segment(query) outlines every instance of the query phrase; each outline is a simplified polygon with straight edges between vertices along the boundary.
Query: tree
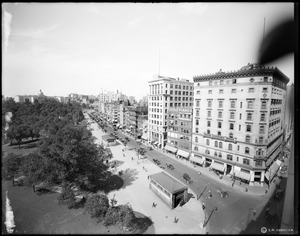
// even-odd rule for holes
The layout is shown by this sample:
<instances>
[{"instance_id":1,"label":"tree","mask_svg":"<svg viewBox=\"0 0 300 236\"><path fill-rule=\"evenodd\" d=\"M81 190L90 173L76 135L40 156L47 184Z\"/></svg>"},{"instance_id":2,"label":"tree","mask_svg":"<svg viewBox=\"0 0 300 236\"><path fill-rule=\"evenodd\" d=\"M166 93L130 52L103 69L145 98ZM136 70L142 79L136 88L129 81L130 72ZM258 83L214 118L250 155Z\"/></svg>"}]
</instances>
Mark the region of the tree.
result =
<instances>
[{"instance_id":1,"label":"tree","mask_svg":"<svg viewBox=\"0 0 300 236\"><path fill-rule=\"evenodd\" d=\"M70 209L74 208L76 205L76 200L74 191L71 189L71 185L69 184L64 184L62 192L59 194L58 199L59 204L66 205Z\"/></svg>"},{"instance_id":2,"label":"tree","mask_svg":"<svg viewBox=\"0 0 300 236\"><path fill-rule=\"evenodd\" d=\"M9 153L6 157L7 158L4 158L2 163L3 167L2 177L6 180L9 180L15 177L20 175L20 168L22 165L23 159L22 155L18 155L13 153Z\"/></svg>"},{"instance_id":3,"label":"tree","mask_svg":"<svg viewBox=\"0 0 300 236\"><path fill-rule=\"evenodd\" d=\"M90 214L92 218L96 218L100 221L103 220L108 210L109 206L109 201L106 195L102 194L92 194L92 195L88 197L86 202L85 207L86 211Z\"/></svg>"},{"instance_id":4,"label":"tree","mask_svg":"<svg viewBox=\"0 0 300 236\"><path fill-rule=\"evenodd\" d=\"M130 225L132 221L135 217L134 213L132 209L129 205L121 205L119 209L118 216L119 214L119 220L122 224L122 230L124 226L126 227L130 226Z\"/></svg>"}]
</instances>

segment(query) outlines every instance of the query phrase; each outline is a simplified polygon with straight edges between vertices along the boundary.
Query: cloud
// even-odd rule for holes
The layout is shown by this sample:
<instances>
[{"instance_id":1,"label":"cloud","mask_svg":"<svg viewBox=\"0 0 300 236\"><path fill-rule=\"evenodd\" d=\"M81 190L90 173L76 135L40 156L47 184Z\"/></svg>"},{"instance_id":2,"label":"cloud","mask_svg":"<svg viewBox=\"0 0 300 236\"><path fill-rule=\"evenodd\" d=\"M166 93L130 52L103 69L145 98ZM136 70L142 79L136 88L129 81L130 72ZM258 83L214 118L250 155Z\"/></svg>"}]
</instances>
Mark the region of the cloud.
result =
<instances>
[{"instance_id":1,"label":"cloud","mask_svg":"<svg viewBox=\"0 0 300 236\"><path fill-rule=\"evenodd\" d=\"M179 3L180 10L183 14L187 15L196 14L201 14L205 12L208 6L204 3Z\"/></svg>"},{"instance_id":2,"label":"cloud","mask_svg":"<svg viewBox=\"0 0 300 236\"><path fill-rule=\"evenodd\" d=\"M4 39L5 37L4 46L4 50L6 53L9 42L9 38L11 33L11 26L12 18L12 14L9 13L5 11L4 14Z\"/></svg>"}]
</instances>

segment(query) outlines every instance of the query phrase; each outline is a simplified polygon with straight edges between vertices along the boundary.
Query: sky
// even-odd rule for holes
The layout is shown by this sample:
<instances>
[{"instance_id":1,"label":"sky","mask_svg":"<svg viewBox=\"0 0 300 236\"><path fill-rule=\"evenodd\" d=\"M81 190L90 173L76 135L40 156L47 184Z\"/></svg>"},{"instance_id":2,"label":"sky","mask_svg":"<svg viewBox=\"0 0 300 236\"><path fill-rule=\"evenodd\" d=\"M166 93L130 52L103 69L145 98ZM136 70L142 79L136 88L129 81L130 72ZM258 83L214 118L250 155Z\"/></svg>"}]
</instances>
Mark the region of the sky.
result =
<instances>
[{"instance_id":1,"label":"sky","mask_svg":"<svg viewBox=\"0 0 300 236\"><path fill-rule=\"evenodd\" d=\"M149 93L148 83L155 74L177 78L187 79L192 83L194 76L217 73L221 68L224 72L237 70L249 63L256 63L259 50L259 45L263 37L265 16L265 35L281 20L294 17L294 3L206 3L2 3L2 94L7 97L13 97L17 95L36 95L40 89L48 96L67 96L71 93L90 95L97 95L103 91L118 91L129 96L135 96L138 100ZM284 74L290 78L290 85L294 80L294 55L291 54L268 65L278 67Z\"/></svg>"}]
</instances>

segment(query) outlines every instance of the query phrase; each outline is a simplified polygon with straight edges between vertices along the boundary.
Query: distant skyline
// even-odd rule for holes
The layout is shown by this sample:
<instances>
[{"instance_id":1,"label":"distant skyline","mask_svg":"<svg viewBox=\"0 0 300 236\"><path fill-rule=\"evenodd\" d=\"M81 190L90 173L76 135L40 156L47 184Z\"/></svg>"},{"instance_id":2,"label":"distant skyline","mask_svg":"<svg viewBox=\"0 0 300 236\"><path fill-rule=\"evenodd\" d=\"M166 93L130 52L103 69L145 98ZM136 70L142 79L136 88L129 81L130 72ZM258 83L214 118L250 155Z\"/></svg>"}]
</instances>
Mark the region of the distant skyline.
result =
<instances>
[{"instance_id":1,"label":"distant skyline","mask_svg":"<svg viewBox=\"0 0 300 236\"><path fill-rule=\"evenodd\" d=\"M36 95L40 89L48 96L66 96L71 93L91 95L98 95L102 90L120 92L129 96L133 96L138 100L149 93L148 83L160 70L160 75L187 79L193 83L193 76L215 73L221 69L225 72L237 70L249 63L257 63L259 45L263 37L264 18L266 17L265 34L282 19L294 18L294 3L207 3L2 3L2 94L7 97L13 97L17 95ZM269 66L277 66L290 80L289 85L294 82L294 55L290 54L280 60L272 62Z\"/></svg>"}]
</instances>

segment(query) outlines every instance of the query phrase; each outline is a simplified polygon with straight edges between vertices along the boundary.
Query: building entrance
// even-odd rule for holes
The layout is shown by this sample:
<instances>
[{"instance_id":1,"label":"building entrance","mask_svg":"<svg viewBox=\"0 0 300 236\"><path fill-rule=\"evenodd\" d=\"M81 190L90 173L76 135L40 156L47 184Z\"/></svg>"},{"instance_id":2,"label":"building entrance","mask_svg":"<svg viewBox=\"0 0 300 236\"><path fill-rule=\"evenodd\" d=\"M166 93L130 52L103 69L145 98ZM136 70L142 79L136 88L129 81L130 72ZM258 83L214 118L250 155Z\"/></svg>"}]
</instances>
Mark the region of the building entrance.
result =
<instances>
[{"instance_id":1,"label":"building entrance","mask_svg":"<svg viewBox=\"0 0 300 236\"><path fill-rule=\"evenodd\" d=\"M228 165L227 163L226 174L226 175L230 173L232 169L232 165Z\"/></svg>"}]
</instances>

